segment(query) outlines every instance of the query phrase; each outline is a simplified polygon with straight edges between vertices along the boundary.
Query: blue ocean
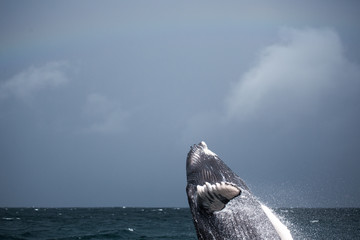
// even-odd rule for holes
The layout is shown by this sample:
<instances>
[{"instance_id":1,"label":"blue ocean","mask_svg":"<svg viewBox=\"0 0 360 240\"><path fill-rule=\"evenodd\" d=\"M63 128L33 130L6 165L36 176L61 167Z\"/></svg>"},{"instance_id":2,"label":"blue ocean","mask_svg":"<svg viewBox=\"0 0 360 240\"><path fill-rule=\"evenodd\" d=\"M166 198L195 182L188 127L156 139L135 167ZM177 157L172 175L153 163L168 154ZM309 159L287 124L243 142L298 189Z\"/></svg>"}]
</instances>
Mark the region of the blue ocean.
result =
<instances>
[{"instance_id":1,"label":"blue ocean","mask_svg":"<svg viewBox=\"0 0 360 240\"><path fill-rule=\"evenodd\" d=\"M51 239L55 240L76 239L191 239L197 239L189 208L124 208L0 208L0 239ZM352 208L328 209L322 208L283 208L274 210L291 231L294 239L360 239L360 208Z\"/></svg>"}]
</instances>

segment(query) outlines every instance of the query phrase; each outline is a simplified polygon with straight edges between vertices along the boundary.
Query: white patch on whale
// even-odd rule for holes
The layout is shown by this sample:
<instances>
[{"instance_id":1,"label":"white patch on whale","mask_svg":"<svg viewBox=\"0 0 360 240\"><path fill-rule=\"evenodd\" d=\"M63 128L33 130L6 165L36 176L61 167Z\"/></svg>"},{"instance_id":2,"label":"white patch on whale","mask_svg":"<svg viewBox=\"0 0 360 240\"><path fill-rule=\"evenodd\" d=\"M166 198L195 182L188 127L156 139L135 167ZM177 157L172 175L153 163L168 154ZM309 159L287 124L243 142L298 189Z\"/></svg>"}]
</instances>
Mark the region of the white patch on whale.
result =
<instances>
[{"instance_id":1,"label":"white patch on whale","mask_svg":"<svg viewBox=\"0 0 360 240\"><path fill-rule=\"evenodd\" d=\"M203 152L207 155L216 156L216 154L210 150L208 149L207 144L203 141L202 141L198 144L203 147Z\"/></svg>"},{"instance_id":2,"label":"white patch on whale","mask_svg":"<svg viewBox=\"0 0 360 240\"><path fill-rule=\"evenodd\" d=\"M216 156L216 154L210 150L206 148L205 150L204 148L204 153L208 155Z\"/></svg>"},{"instance_id":3,"label":"white patch on whale","mask_svg":"<svg viewBox=\"0 0 360 240\"><path fill-rule=\"evenodd\" d=\"M286 226L282 223L268 207L262 204L260 205L274 227L276 231L279 235L281 239L282 240L293 240L293 239L290 232Z\"/></svg>"}]
</instances>

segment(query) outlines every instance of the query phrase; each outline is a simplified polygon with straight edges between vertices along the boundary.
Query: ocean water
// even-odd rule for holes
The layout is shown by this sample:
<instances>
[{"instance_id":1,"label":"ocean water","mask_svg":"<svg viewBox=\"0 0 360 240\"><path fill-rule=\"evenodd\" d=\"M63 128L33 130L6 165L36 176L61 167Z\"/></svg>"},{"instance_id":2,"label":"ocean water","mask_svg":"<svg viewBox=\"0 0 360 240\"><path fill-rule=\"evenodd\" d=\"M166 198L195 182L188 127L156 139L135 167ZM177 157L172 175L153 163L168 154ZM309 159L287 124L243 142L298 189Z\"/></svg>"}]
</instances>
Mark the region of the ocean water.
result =
<instances>
[{"instance_id":1,"label":"ocean water","mask_svg":"<svg viewBox=\"0 0 360 240\"><path fill-rule=\"evenodd\" d=\"M197 239L189 208L0 208L0 239L98 239ZM288 209L275 209L275 211L290 229L294 239L360 239L360 209L353 208L341 209L290 208Z\"/></svg>"}]
</instances>

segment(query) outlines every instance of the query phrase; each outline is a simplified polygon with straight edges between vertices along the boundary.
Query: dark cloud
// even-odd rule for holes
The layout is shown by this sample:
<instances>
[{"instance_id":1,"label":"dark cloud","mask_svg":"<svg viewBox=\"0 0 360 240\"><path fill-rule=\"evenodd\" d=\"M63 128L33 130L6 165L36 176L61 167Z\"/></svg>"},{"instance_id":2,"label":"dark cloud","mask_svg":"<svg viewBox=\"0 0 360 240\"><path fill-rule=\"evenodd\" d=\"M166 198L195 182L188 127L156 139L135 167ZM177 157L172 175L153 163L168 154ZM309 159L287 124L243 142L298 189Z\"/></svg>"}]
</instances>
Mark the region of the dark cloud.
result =
<instances>
[{"instance_id":1,"label":"dark cloud","mask_svg":"<svg viewBox=\"0 0 360 240\"><path fill-rule=\"evenodd\" d=\"M286 3L282 1L264 1L260 4L244 1L227 4L187 1L175 4L164 1L138 4L110 1L106 3L92 2L62 2L21 4L3 1L0 8L0 49L0 189L2 206L122 206L186 206L185 180L185 160L189 146L202 140L245 180L262 200L281 206L359 206L359 167L359 60L358 4L348 2Z\"/></svg>"}]
</instances>

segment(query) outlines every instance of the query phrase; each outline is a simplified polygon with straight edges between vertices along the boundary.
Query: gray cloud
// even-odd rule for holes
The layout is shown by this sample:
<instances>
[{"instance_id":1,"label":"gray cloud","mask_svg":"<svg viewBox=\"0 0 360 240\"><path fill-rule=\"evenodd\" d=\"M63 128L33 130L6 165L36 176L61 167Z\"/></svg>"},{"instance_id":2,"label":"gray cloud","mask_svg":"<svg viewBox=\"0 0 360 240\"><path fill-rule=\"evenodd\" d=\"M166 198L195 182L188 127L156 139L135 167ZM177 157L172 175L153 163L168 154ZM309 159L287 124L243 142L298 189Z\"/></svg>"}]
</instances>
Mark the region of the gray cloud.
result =
<instances>
[{"instance_id":1,"label":"gray cloud","mask_svg":"<svg viewBox=\"0 0 360 240\"><path fill-rule=\"evenodd\" d=\"M38 92L47 88L54 88L66 84L69 80L67 73L69 66L68 62L62 61L51 61L53 62L48 62L40 66L32 66L18 73L9 79L3 82L0 86L0 96L4 98L4 97L13 96L20 98L26 98L30 97Z\"/></svg>"},{"instance_id":2,"label":"gray cloud","mask_svg":"<svg viewBox=\"0 0 360 240\"><path fill-rule=\"evenodd\" d=\"M243 75L241 79L234 85L229 96L226 100L227 115L229 119L248 120L266 114L267 121L289 121L290 118L315 114L319 110L321 101L323 101L327 94L337 92L339 85L343 85L360 78L360 73L357 66L350 62L345 58L342 44L336 32L328 29L323 30L309 29L300 30L292 29L284 29L281 33L281 42L268 47L262 51L257 64Z\"/></svg>"},{"instance_id":3,"label":"gray cloud","mask_svg":"<svg viewBox=\"0 0 360 240\"><path fill-rule=\"evenodd\" d=\"M331 29L307 29L284 28L279 31L279 38L277 42L264 48L258 55L254 65L242 75L240 79L232 84L227 95L223 97L224 104L221 108L215 108L211 111L199 111L188 119L183 138L185 142L191 142L200 137L210 139L218 135L220 130L222 135L229 131L234 133L234 129L246 129L247 133L254 126L265 128L269 126L292 131L310 121L316 120L329 123L336 121L338 125L346 125L345 120L349 117L350 109L359 91L360 67L346 58L343 45L337 33ZM348 112L344 112L343 105L347 105ZM332 126L334 129L339 126Z\"/></svg>"}]
</instances>

